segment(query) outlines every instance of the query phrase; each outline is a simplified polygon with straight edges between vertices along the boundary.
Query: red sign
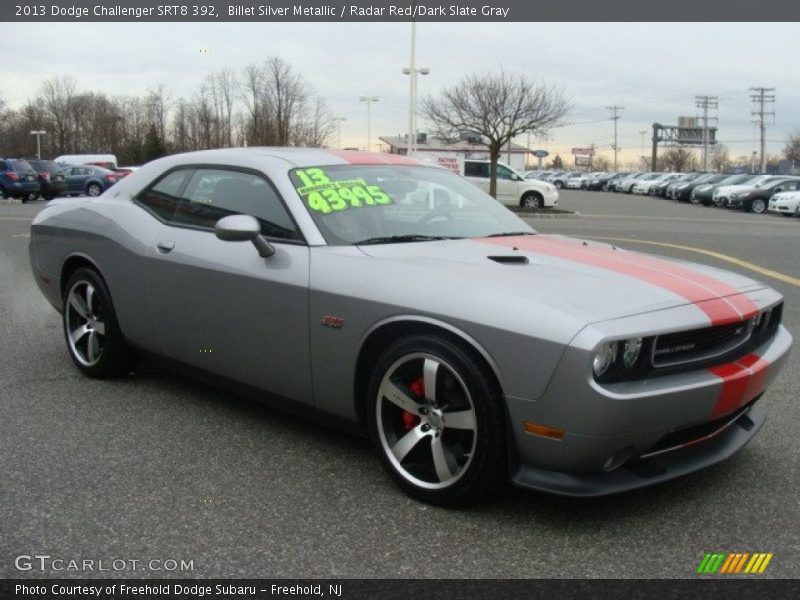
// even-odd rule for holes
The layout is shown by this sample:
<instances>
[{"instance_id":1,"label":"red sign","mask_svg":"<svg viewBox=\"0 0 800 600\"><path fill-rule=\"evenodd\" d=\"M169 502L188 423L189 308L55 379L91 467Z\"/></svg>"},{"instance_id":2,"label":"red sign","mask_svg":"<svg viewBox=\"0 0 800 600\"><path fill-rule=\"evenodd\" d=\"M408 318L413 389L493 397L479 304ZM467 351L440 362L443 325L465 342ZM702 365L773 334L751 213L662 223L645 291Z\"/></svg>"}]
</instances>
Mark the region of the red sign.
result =
<instances>
[{"instance_id":1,"label":"red sign","mask_svg":"<svg viewBox=\"0 0 800 600\"><path fill-rule=\"evenodd\" d=\"M595 152L594 148L579 148L573 147L571 152L573 155L590 156L594 156Z\"/></svg>"}]
</instances>

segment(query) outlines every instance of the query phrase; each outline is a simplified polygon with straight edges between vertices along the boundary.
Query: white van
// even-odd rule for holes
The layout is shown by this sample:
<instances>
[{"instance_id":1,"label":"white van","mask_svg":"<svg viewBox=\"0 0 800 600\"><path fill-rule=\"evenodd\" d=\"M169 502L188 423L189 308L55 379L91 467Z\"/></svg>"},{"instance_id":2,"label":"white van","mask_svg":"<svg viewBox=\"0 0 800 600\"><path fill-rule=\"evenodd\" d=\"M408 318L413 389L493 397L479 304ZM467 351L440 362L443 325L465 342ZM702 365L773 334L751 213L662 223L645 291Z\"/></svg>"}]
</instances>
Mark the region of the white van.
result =
<instances>
[{"instance_id":1,"label":"white van","mask_svg":"<svg viewBox=\"0 0 800 600\"><path fill-rule=\"evenodd\" d=\"M55 163L65 163L71 165L90 165L99 166L114 170L118 168L117 156L111 154L79 154L75 155L64 155L54 158Z\"/></svg>"},{"instance_id":2,"label":"white van","mask_svg":"<svg viewBox=\"0 0 800 600\"><path fill-rule=\"evenodd\" d=\"M553 184L533 179L526 179L509 166L498 162L497 167L497 200L502 204L509 206L534 207L538 208L547 207L553 207L557 205L559 196L558 191ZM490 186L490 160L465 159L463 175L467 180L488 193Z\"/></svg>"}]
</instances>

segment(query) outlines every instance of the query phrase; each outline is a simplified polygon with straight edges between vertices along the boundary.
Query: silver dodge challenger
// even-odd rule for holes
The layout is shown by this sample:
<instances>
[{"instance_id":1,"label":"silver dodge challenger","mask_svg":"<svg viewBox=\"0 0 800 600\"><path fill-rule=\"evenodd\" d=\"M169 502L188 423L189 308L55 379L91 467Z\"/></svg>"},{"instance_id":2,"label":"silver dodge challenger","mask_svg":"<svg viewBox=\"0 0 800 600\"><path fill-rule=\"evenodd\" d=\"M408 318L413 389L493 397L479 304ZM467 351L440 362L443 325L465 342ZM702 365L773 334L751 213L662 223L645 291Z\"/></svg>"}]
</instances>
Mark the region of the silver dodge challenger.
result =
<instances>
[{"instance_id":1,"label":"silver dodge challenger","mask_svg":"<svg viewBox=\"0 0 800 600\"><path fill-rule=\"evenodd\" d=\"M793 339L781 323L783 299L775 290L743 276L710 267L646 255L595 242L539 233L461 176L402 156L301 148L250 148L204 151L171 156L150 163L96 198L52 201L32 222L30 249L32 272L44 296L62 315L67 348L77 368L90 377L108 378L127 374L142 355L281 407L366 432L391 476L407 493L434 504L473 502L511 482L521 487L574 496L595 496L621 492L675 478L719 462L743 447L765 422L762 393L783 367Z\"/></svg>"}]
</instances>

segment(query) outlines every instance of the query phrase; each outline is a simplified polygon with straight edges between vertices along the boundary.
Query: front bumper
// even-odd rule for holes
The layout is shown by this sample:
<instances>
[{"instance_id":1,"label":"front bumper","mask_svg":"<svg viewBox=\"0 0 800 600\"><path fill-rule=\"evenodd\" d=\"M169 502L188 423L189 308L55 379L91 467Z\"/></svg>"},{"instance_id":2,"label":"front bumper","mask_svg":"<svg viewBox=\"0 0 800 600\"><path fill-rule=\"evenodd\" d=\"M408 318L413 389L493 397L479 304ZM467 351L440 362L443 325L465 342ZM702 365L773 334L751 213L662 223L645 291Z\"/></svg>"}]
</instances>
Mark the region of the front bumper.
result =
<instances>
[{"instance_id":1,"label":"front bumper","mask_svg":"<svg viewBox=\"0 0 800 600\"><path fill-rule=\"evenodd\" d=\"M545 393L535 401L506 397L517 460L511 479L516 485L568 495L599 495L615 493L674 478L703 468L729 457L753 437L764 420L762 409L754 403L780 372L791 348L792 336L781 325L774 336L744 357L722 367L706 368L627 383L602 385L574 376L583 369L577 353L566 352ZM673 437L736 416L736 412L748 406L747 419L740 415L741 422L710 438L647 458L643 458ZM526 433L523 422L537 423L565 430L561 440ZM725 373L725 367L749 360L748 367Z\"/></svg>"},{"instance_id":2,"label":"front bumper","mask_svg":"<svg viewBox=\"0 0 800 600\"><path fill-rule=\"evenodd\" d=\"M558 203L559 198L559 194L557 190L551 191L545 191L542 193L544 205L546 207L555 207Z\"/></svg>"},{"instance_id":3,"label":"front bumper","mask_svg":"<svg viewBox=\"0 0 800 600\"><path fill-rule=\"evenodd\" d=\"M608 472L575 474L543 470L524 465L519 468L512 478L512 482L520 487L562 495L584 497L600 496L623 492L667 481L696 471L720 462L732 456L752 439L766 420L766 412L763 402L755 401L730 420L720 424L720 428L706 437L666 451L633 461L620 468Z\"/></svg>"}]
</instances>

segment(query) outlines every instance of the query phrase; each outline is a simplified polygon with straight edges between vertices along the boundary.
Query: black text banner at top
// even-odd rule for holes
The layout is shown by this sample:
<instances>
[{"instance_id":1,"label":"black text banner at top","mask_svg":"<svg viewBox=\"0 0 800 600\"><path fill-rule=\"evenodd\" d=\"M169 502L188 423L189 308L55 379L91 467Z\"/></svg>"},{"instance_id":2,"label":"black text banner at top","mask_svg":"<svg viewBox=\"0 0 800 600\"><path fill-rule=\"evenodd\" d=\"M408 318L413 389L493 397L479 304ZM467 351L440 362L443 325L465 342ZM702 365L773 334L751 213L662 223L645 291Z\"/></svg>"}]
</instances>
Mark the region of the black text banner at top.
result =
<instances>
[{"instance_id":1,"label":"black text banner at top","mask_svg":"<svg viewBox=\"0 0 800 600\"><path fill-rule=\"evenodd\" d=\"M782 22L800 20L800 3L783 0L727 0L723 2L698 2L694 0L671 0L665 3L646 0L572 0L565 2L546 0L447 0L440 3L435 0L399 0L387 2L375 0L170 0L48 0L42 1L6 0L0 4L0 21L51 22L189 21L204 22L309 22L317 21L382 22L417 20L421 22L446 21L477 22ZM535 44L535 32L531 31L531 41Z\"/></svg>"}]
</instances>

